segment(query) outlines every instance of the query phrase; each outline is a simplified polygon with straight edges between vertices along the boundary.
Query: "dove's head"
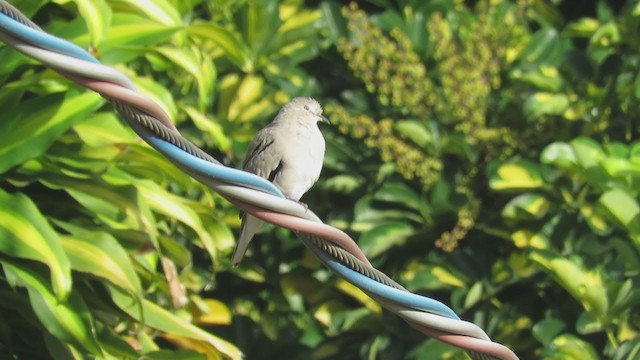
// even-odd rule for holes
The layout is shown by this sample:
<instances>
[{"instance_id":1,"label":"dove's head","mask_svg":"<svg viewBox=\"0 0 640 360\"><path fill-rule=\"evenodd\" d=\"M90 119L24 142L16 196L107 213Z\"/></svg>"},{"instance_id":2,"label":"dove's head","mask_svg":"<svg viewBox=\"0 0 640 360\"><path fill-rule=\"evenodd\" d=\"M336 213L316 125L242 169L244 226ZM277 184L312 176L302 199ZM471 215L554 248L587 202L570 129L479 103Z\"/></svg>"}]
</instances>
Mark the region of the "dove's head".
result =
<instances>
[{"instance_id":1,"label":"dove's head","mask_svg":"<svg viewBox=\"0 0 640 360\"><path fill-rule=\"evenodd\" d=\"M296 97L282 107L278 117L285 119L289 119L307 124L314 124L318 122L322 122L329 123L329 120L322 114L323 110L318 101L310 97Z\"/></svg>"}]
</instances>

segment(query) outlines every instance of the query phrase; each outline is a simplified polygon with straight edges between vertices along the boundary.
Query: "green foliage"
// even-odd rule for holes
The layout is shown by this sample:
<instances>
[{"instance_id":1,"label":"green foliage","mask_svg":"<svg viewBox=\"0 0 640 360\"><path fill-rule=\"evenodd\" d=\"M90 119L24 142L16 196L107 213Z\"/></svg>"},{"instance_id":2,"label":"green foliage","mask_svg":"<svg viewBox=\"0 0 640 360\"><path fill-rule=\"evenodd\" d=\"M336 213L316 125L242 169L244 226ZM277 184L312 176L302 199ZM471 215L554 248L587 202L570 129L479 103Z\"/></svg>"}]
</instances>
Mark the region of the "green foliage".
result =
<instances>
[{"instance_id":1,"label":"green foliage","mask_svg":"<svg viewBox=\"0 0 640 360\"><path fill-rule=\"evenodd\" d=\"M209 358L241 358L241 351L210 327L230 324L234 301L220 302L228 294L220 291L217 281L245 283L243 272L230 270L227 258L234 244L232 229L238 226L237 211L215 194L183 174L142 142L115 117L113 108L96 94L84 91L6 47L0 50L3 63L0 101L7 117L2 123L0 203L0 263L2 267L0 313L4 322L25 323L21 328L3 328L0 349L9 356L30 357L39 348L38 357L61 357L136 358L145 353L150 357L193 357L198 352ZM311 79L296 64L317 54L319 10L301 9L301 3L256 2L239 4L227 13L208 8L204 1L178 6L168 2L59 1L54 3L42 2L33 10L37 21L48 31L90 48L99 59L128 73L140 91L157 100L193 140L230 162L240 157L249 135L260 125L238 126L238 121L264 121L288 97L307 91Z\"/></svg>"},{"instance_id":2,"label":"green foliage","mask_svg":"<svg viewBox=\"0 0 640 360\"><path fill-rule=\"evenodd\" d=\"M341 132L362 144L353 159L367 164L348 168L356 174L374 170L370 181L358 181L350 193L360 194L352 217L343 214L336 223L361 233L360 242L384 271L400 274L411 291L449 291L449 302L469 319L489 319L483 324L493 338L512 348L523 358L635 358L640 341L636 324L637 296L632 285L638 281L637 215L639 207L636 177L639 163L633 161L635 143L628 144L637 134L638 96L632 90L638 71L630 66L638 57L638 3L631 1L616 10L601 2L584 5L593 9L582 18L540 1L480 1L472 8L461 2L430 4L408 1L395 4L380 1L378 9L352 4L341 9L345 25L334 42L355 78L341 92L342 103L326 108ZM449 354L428 341L410 353L417 359L422 352ZM382 136L399 151L392 152L377 139ZM416 35L415 26L426 28L426 36ZM339 9L326 6L325 11L334 17ZM532 342L529 329L533 326L537 342ZM417 208L409 199L419 199ZM446 257L437 248L452 253Z\"/></svg>"},{"instance_id":3,"label":"green foliage","mask_svg":"<svg viewBox=\"0 0 640 360\"><path fill-rule=\"evenodd\" d=\"M13 1L47 31L90 49L101 61L127 73L140 91L157 100L173 118L182 134L228 165L238 166L250 139L290 97L302 95L319 97L333 125L323 128L328 144L322 179L303 200L327 222L352 234L375 265L413 291L430 295L452 306L463 318L476 323L524 359L636 359L640 353L638 320L640 259L640 151L638 119L640 115L640 4L635 0L619 2L587 1L577 8L565 1L376 1L355 3L286 1L55 1ZM257 238L240 268L230 268L229 258L239 224L238 212L223 199L185 175L142 142L118 120L110 104L5 46L0 49L0 106L4 113L0 131L0 352L19 358L240 358L240 350L250 359L282 357L328 359L381 358L387 359L464 358L461 350L421 336L351 285L328 272L290 232L270 227Z\"/></svg>"}]
</instances>

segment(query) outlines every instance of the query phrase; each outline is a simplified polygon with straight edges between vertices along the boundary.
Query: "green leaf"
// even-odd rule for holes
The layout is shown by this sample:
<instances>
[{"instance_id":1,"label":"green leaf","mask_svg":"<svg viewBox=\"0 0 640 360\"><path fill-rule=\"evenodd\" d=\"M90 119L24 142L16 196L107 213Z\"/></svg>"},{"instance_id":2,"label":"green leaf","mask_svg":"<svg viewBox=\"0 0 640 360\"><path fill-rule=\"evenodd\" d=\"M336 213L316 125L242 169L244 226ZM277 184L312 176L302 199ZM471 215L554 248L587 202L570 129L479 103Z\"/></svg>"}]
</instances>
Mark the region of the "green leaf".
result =
<instances>
[{"instance_id":1,"label":"green leaf","mask_svg":"<svg viewBox=\"0 0 640 360\"><path fill-rule=\"evenodd\" d=\"M116 229L145 229L153 236L157 234L153 217L149 211L146 203L139 201L139 195L136 188L131 185L112 185L99 178L95 178L90 181L55 175L50 175L40 181L49 188L65 190L77 201L92 212L99 219Z\"/></svg>"},{"instance_id":2,"label":"green leaf","mask_svg":"<svg viewBox=\"0 0 640 360\"><path fill-rule=\"evenodd\" d=\"M640 206L636 200L626 189L616 188L606 192L600 197L599 202L608 212L610 216L626 229L633 240L637 248L640 249Z\"/></svg>"},{"instance_id":3,"label":"green leaf","mask_svg":"<svg viewBox=\"0 0 640 360\"><path fill-rule=\"evenodd\" d=\"M466 356L462 350L440 341L433 339L428 339L412 349L408 354L406 358L408 360L421 360L444 359L464 359Z\"/></svg>"},{"instance_id":4,"label":"green leaf","mask_svg":"<svg viewBox=\"0 0 640 360\"><path fill-rule=\"evenodd\" d=\"M208 231L206 231L201 218L194 209L199 205L196 203L166 192L154 184L149 182L140 182L138 188L145 203L149 204L152 209L171 218L175 218L189 227L196 233L211 257L213 263L217 256L217 249L214 241Z\"/></svg>"},{"instance_id":5,"label":"green leaf","mask_svg":"<svg viewBox=\"0 0 640 360\"><path fill-rule=\"evenodd\" d=\"M205 111L213 100L213 95L217 74L213 63L207 55L199 53L196 49L190 48L164 47L155 49L174 63L192 75L198 84L199 104L200 111Z\"/></svg>"},{"instance_id":6,"label":"green leaf","mask_svg":"<svg viewBox=\"0 0 640 360\"><path fill-rule=\"evenodd\" d=\"M170 26L182 26L182 17L176 8L169 2L165 0L120 0L135 8L143 13L148 17L162 24Z\"/></svg>"},{"instance_id":7,"label":"green leaf","mask_svg":"<svg viewBox=\"0 0 640 360\"><path fill-rule=\"evenodd\" d=\"M590 169L599 166L600 163L606 156L600 145L592 139L584 137L580 137L571 141L570 143L575 155L577 162L585 169Z\"/></svg>"},{"instance_id":8,"label":"green leaf","mask_svg":"<svg viewBox=\"0 0 640 360\"><path fill-rule=\"evenodd\" d=\"M226 304L221 301L209 298L204 299L196 295L191 295L189 300L197 310L193 322L198 324L209 325L230 325L232 321L232 315L231 311Z\"/></svg>"},{"instance_id":9,"label":"green leaf","mask_svg":"<svg viewBox=\"0 0 640 360\"><path fill-rule=\"evenodd\" d=\"M349 194L353 193L357 189L364 183L364 179L350 174L341 174L325 179L321 184L326 188L338 193Z\"/></svg>"},{"instance_id":10,"label":"green leaf","mask_svg":"<svg viewBox=\"0 0 640 360\"><path fill-rule=\"evenodd\" d=\"M565 58L565 54L569 49L571 44L567 39L563 39L555 28L550 27L548 28L540 29L533 37L524 51L521 56L522 61L533 63L542 63L557 66L561 65Z\"/></svg>"},{"instance_id":11,"label":"green leaf","mask_svg":"<svg viewBox=\"0 0 640 360\"><path fill-rule=\"evenodd\" d=\"M144 349L137 351L122 337L119 337L117 333L109 331L101 331L98 335L98 339L101 345L105 351L110 355L118 359L140 359L140 352L145 353Z\"/></svg>"},{"instance_id":12,"label":"green leaf","mask_svg":"<svg viewBox=\"0 0 640 360\"><path fill-rule=\"evenodd\" d=\"M43 6L48 3L49 3L50 0L30 0L26 1L20 1L19 6L19 11L24 15L29 18L36 14L37 11Z\"/></svg>"},{"instance_id":13,"label":"green leaf","mask_svg":"<svg viewBox=\"0 0 640 360\"><path fill-rule=\"evenodd\" d=\"M536 86L538 89L555 93L560 91L564 85L564 81L556 67L543 64L534 64L536 65L523 66L514 70L511 74L512 78Z\"/></svg>"},{"instance_id":14,"label":"green leaf","mask_svg":"<svg viewBox=\"0 0 640 360\"><path fill-rule=\"evenodd\" d=\"M572 147L568 144L560 142L556 142L547 146L541 153L540 160L542 163L555 165L565 169L571 169L577 167L577 159L574 152Z\"/></svg>"},{"instance_id":15,"label":"green leaf","mask_svg":"<svg viewBox=\"0 0 640 360\"><path fill-rule=\"evenodd\" d=\"M381 314L382 310L381 305L374 300L366 294L363 290L356 286L343 279L339 279L341 280L336 281L335 286L338 290L351 297L366 307L367 309L376 314ZM317 288L315 290L308 290L304 292L300 291L299 293L311 294L312 291L318 296L322 296L320 291L318 293ZM310 285L308 279L299 279L299 282L307 284L307 287L312 286L319 286L320 284L316 284Z\"/></svg>"},{"instance_id":16,"label":"green leaf","mask_svg":"<svg viewBox=\"0 0 640 360\"><path fill-rule=\"evenodd\" d=\"M43 331L42 335L44 342L44 344L48 352L52 359L59 360L67 360L76 359L82 357L82 353L77 349L71 345L67 344L56 337L45 331Z\"/></svg>"},{"instance_id":17,"label":"green leaf","mask_svg":"<svg viewBox=\"0 0 640 360\"><path fill-rule=\"evenodd\" d=\"M99 49L101 61L107 64L119 64L128 62L135 58L142 56L148 53L150 47L162 43L169 41L171 38L180 28L163 25L147 18L131 14L119 13L115 13L107 37L102 43Z\"/></svg>"},{"instance_id":18,"label":"green leaf","mask_svg":"<svg viewBox=\"0 0 640 360\"><path fill-rule=\"evenodd\" d=\"M493 190L500 191L531 189L542 187L544 183L539 165L522 159L516 159L501 163L497 166L489 170L490 186Z\"/></svg>"},{"instance_id":19,"label":"green leaf","mask_svg":"<svg viewBox=\"0 0 640 360\"><path fill-rule=\"evenodd\" d=\"M284 17L280 20L284 21L278 30L281 36L286 33L301 34L305 33L305 31L309 31L314 35L317 31L318 26L317 22L323 18L323 14L321 10L317 10L313 8L305 9L297 4L285 5L280 4L280 11L282 15L284 8L288 8L288 14L284 14Z\"/></svg>"},{"instance_id":20,"label":"green leaf","mask_svg":"<svg viewBox=\"0 0 640 360\"><path fill-rule=\"evenodd\" d=\"M565 35L569 36L576 37L590 38L597 29L601 25L598 20L591 18L587 18L585 17L572 22L567 25L563 31Z\"/></svg>"},{"instance_id":21,"label":"green leaf","mask_svg":"<svg viewBox=\"0 0 640 360\"><path fill-rule=\"evenodd\" d=\"M91 45L97 47L103 40L108 32L111 22L112 10L107 4L105 0L72 0L77 4L79 12L85 20L91 37Z\"/></svg>"},{"instance_id":22,"label":"green leaf","mask_svg":"<svg viewBox=\"0 0 640 360\"><path fill-rule=\"evenodd\" d=\"M45 152L58 137L76 123L82 120L91 112L95 111L104 101L98 94L91 92L80 94L70 91L65 94L56 94L40 96L23 102L3 115L3 119L0 123L0 174L8 169L27 160L34 158Z\"/></svg>"},{"instance_id":23,"label":"green leaf","mask_svg":"<svg viewBox=\"0 0 640 360\"><path fill-rule=\"evenodd\" d=\"M620 283L610 283L609 290L609 294L616 294L611 297L611 307L612 311L626 311L630 300L635 294L640 294L640 289L634 288L633 282L631 278L627 278L624 282Z\"/></svg>"},{"instance_id":24,"label":"green leaf","mask_svg":"<svg viewBox=\"0 0 640 360\"><path fill-rule=\"evenodd\" d=\"M242 359L242 354L240 350L232 344L191 324L190 322L145 299L140 303L128 295L117 288L108 286L113 302L124 311L135 319L144 323L145 325L173 336L178 336L200 341L207 345L212 346L214 350L218 351L232 359Z\"/></svg>"},{"instance_id":25,"label":"green leaf","mask_svg":"<svg viewBox=\"0 0 640 360\"><path fill-rule=\"evenodd\" d=\"M430 146L433 146L434 140L432 135L425 127L422 122L417 121L413 120L403 120L395 123L394 128L401 136L410 140L415 144L424 149L429 149Z\"/></svg>"},{"instance_id":26,"label":"green leaf","mask_svg":"<svg viewBox=\"0 0 640 360\"><path fill-rule=\"evenodd\" d=\"M450 286L462 288L467 288L467 279L464 279L461 274L454 273L453 269L447 269L441 266L434 266L430 268L431 274L437 278L441 282Z\"/></svg>"},{"instance_id":27,"label":"green leaf","mask_svg":"<svg viewBox=\"0 0 640 360\"><path fill-rule=\"evenodd\" d=\"M542 343L545 347L549 345L554 338L565 328L566 328L566 324L562 321L554 318L547 318L541 321L540 321L533 326L532 332L536 339Z\"/></svg>"},{"instance_id":28,"label":"green leaf","mask_svg":"<svg viewBox=\"0 0 640 360\"><path fill-rule=\"evenodd\" d=\"M217 122L203 113L192 107L185 107L184 110L191 119L198 129L212 137L215 145L221 150L226 152L230 150L231 146L231 139L225 132L224 128Z\"/></svg>"},{"instance_id":29,"label":"green leaf","mask_svg":"<svg viewBox=\"0 0 640 360\"><path fill-rule=\"evenodd\" d=\"M217 78L217 70L213 61L206 53L199 53L200 57L200 70L197 76L199 100L199 104L201 111L207 111L215 99L215 89Z\"/></svg>"},{"instance_id":30,"label":"green leaf","mask_svg":"<svg viewBox=\"0 0 640 360\"><path fill-rule=\"evenodd\" d=\"M510 201L504 208L502 212L502 217L508 220L517 221L539 219L546 215L551 205L549 201L544 196L534 193L525 193L519 195Z\"/></svg>"},{"instance_id":31,"label":"green leaf","mask_svg":"<svg viewBox=\"0 0 640 360\"><path fill-rule=\"evenodd\" d=\"M338 3L329 1L324 1L320 3L320 8L323 13L322 19L323 18L327 27L329 31L329 36L331 40L335 43L338 39L347 37L349 33L347 29L347 25L345 20L341 13L340 5Z\"/></svg>"},{"instance_id":32,"label":"green leaf","mask_svg":"<svg viewBox=\"0 0 640 360\"><path fill-rule=\"evenodd\" d=\"M471 288L470 288L464 301L464 309L468 309L474 305L479 301L481 300L483 293L483 286L482 282L475 282Z\"/></svg>"},{"instance_id":33,"label":"green leaf","mask_svg":"<svg viewBox=\"0 0 640 360\"><path fill-rule=\"evenodd\" d=\"M74 130L86 145L103 149L104 147L116 144L131 144L139 142L139 138L130 128L126 127L122 123L113 112L103 112L99 113L95 113L90 116L84 121L75 125Z\"/></svg>"},{"instance_id":34,"label":"green leaf","mask_svg":"<svg viewBox=\"0 0 640 360\"><path fill-rule=\"evenodd\" d=\"M530 255L531 259L540 266L547 272L567 291L577 300L581 303L586 310L591 312L600 319L603 319L607 311L609 305L606 290L605 283L600 270L596 269L590 270L585 269L578 258L574 257L563 257L547 251L536 250Z\"/></svg>"},{"instance_id":35,"label":"green leaf","mask_svg":"<svg viewBox=\"0 0 640 360\"><path fill-rule=\"evenodd\" d=\"M391 220L412 221L418 223L423 223L425 219L413 211L400 209L379 209L375 207L373 203L374 201L373 196L365 196L356 202L354 210L355 216L355 221L352 228L356 231L366 231L383 222Z\"/></svg>"},{"instance_id":36,"label":"green leaf","mask_svg":"<svg viewBox=\"0 0 640 360\"><path fill-rule=\"evenodd\" d=\"M39 261L47 265L51 271L51 280L56 295L59 300L65 299L71 291L72 283L70 263L64 251L58 235L51 227L33 202L27 197L20 193L13 195L8 194L0 190L0 251L8 256L29 259Z\"/></svg>"},{"instance_id":37,"label":"green leaf","mask_svg":"<svg viewBox=\"0 0 640 360\"><path fill-rule=\"evenodd\" d=\"M640 165L640 142L634 142L632 146L630 146L629 156L629 160L636 165Z\"/></svg>"},{"instance_id":38,"label":"green leaf","mask_svg":"<svg viewBox=\"0 0 640 360\"><path fill-rule=\"evenodd\" d=\"M373 258L384 253L386 251L392 247L404 244L406 238L414 233L413 227L405 222L390 221L379 224L372 229L364 233L359 240L359 244L363 251L368 257Z\"/></svg>"},{"instance_id":39,"label":"green leaf","mask_svg":"<svg viewBox=\"0 0 640 360\"><path fill-rule=\"evenodd\" d=\"M224 106L228 106L226 115L219 111L218 115L221 119L226 117L231 121L239 121L241 122L250 121L272 113L276 110L271 100L265 97L265 91L266 79L258 75L248 74L241 79L237 86L233 86L221 91L221 101L226 98L230 101ZM220 110L223 110L223 104L220 102ZM226 79L230 79L233 77L229 77L223 80L223 87Z\"/></svg>"},{"instance_id":40,"label":"green leaf","mask_svg":"<svg viewBox=\"0 0 640 360\"><path fill-rule=\"evenodd\" d=\"M608 158L603 161L602 165L608 175L612 178L618 178L623 179L628 176L638 179L640 179L640 167L636 165L625 159L612 158Z\"/></svg>"},{"instance_id":41,"label":"green leaf","mask_svg":"<svg viewBox=\"0 0 640 360\"><path fill-rule=\"evenodd\" d=\"M610 179L609 175L602 164L606 161L606 156L600 144L589 138L579 137L570 142L578 164L581 168L581 173L589 184L600 191L605 191L607 183Z\"/></svg>"},{"instance_id":42,"label":"green leaf","mask_svg":"<svg viewBox=\"0 0 640 360\"><path fill-rule=\"evenodd\" d=\"M544 92L539 92L530 96L526 101L524 105L524 115L530 119L537 119L545 115L561 115L568 110L570 105L568 97L563 94L556 94Z\"/></svg>"},{"instance_id":43,"label":"green leaf","mask_svg":"<svg viewBox=\"0 0 640 360\"><path fill-rule=\"evenodd\" d=\"M8 92L12 93L30 86L37 82L37 79L33 77L27 77L11 82L7 82L8 78L16 74L16 69L27 64L34 65L39 63L35 60L27 57L9 46L0 47L0 62L3 66L0 69L0 80L3 84L3 86L0 90L0 99L5 103L6 99L11 97L4 92ZM12 105L19 105L16 103Z\"/></svg>"},{"instance_id":44,"label":"green leaf","mask_svg":"<svg viewBox=\"0 0 640 360\"><path fill-rule=\"evenodd\" d=\"M206 355L191 351L183 350L172 351L170 350L159 350L146 353L144 357L145 359L164 360L208 360L208 357Z\"/></svg>"},{"instance_id":45,"label":"green leaf","mask_svg":"<svg viewBox=\"0 0 640 360\"><path fill-rule=\"evenodd\" d=\"M516 247L520 248L524 248L547 249L550 247L550 242L547 235L542 231L538 232L534 232L530 230L522 229L511 233L510 237Z\"/></svg>"},{"instance_id":46,"label":"green leaf","mask_svg":"<svg viewBox=\"0 0 640 360\"><path fill-rule=\"evenodd\" d=\"M322 25L323 14L321 10L312 9L308 10L304 10L297 4L280 4L280 13L283 17L281 26L277 30L273 37L266 42L270 46L262 51L261 58L277 56L290 65L286 69L291 70L291 66L299 63L303 61L312 59L317 56L321 41L320 32Z\"/></svg>"},{"instance_id":47,"label":"green leaf","mask_svg":"<svg viewBox=\"0 0 640 360\"><path fill-rule=\"evenodd\" d=\"M610 233L611 229L610 225L603 216L601 212L595 211L594 205L585 203L580 206L580 212L583 217L587 222L591 229L597 234L602 235L606 235Z\"/></svg>"},{"instance_id":48,"label":"green leaf","mask_svg":"<svg viewBox=\"0 0 640 360\"><path fill-rule=\"evenodd\" d=\"M188 249L178 242L169 237L163 236L159 236L159 243L162 254L173 261L179 266L184 267L191 265L191 254Z\"/></svg>"},{"instance_id":49,"label":"green leaf","mask_svg":"<svg viewBox=\"0 0 640 360\"><path fill-rule=\"evenodd\" d=\"M630 152L629 145L624 143L614 141L612 142L608 142L603 144L606 154L610 157L616 159L628 159Z\"/></svg>"},{"instance_id":50,"label":"green leaf","mask_svg":"<svg viewBox=\"0 0 640 360\"><path fill-rule=\"evenodd\" d=\"M422 199L421 195L402 183L385 183L374 195L375 200L394 203L400 206L405 206L418 211L421 213L428 211L428 204Z\"/></svg>"},{"instance_id":51,"label":"green leaf","mask_svg":"<svg viewBox=\"0 0 640 360\"><path fill-rule=\"evenodd\" d=\"M4 85L0 88L0 105L7 113L16 106L19 105L26 91L36 83L36 77L27 77L26 79L10 82L6 82L1 75L0 80ZM7 67L13 66L17 66L18 62L11 63L11 59L6 59L2 51L7 49L0 49L0 62L4 61L8 61ZM11 75L11 71L7 71L7 75Z\"/></svg>"},{"instance_id":52,"label":"green leaf","mask_svg":"<svg viewBox=\"0 0 640 360\"><path fill-rule=\"evenodd\" d=\"M420 264L417 268L411 270L408 275L404 275L409 277L405 283L408 290L415 292L425 290L431 290L448 289L451 285L456 286L464 285L464 281L455 277L455 275L446 272L446 270L429 265L429 266Z\"/></svg>"},{"instance_id":53,"label":"green leaf","mask_svg":"<svg viewBox=\"0 0 640 360\"><path fill-rule=\"evenodd\" d=\"M197 212L201 218L206 231L210 236L214 244L203 244L206 248L209 246L215 246L218 251L224 251L236 246L236 238L229 226L218 214L211 209L206 207L200 207Z\"/></svg>"},{"instance_id":54,"label":"green leaf","mask_svg":"<svg viewBox=\"0 0 640 360\"><path fill-rule=\"evenodd\" d=\"M603 323L592 314L588 312L583 312L579 317L576 323L576 329L579 334L590 334L597 333L603 331Z\"/></svg>"},{"instance_id":55,"label":"green leaf","mask_svg":"<svg viewBox=\"0 0 640 360\"><path fill-rule=\"evenodd\" d=\"M222 49L233 63L241 69L246 72L250 71L254 66L250 52L247 46L239 40L236 34L222 27L212 23L201 23L188 26L187 31L190 35L211 41Z\"/></svg>"},{"instance_id":56,"label":"green leaf","mask_svg":"<svg viewBox=\"0 0 640 360\"><path fill-rule=\"evenodd\" d=\"M389 336L383 335L376 335L368 350L368 359L377 359L383 357L391 342Z\"/></svg>"},{"instance_id":57,"label":"green leaf","mask_svg":"<svg viewBox=\"0 0 640 360\"><path fill-rule=\"evenodd\" d=\"M545 360L599 360L600 358L596 352L590 344L573 335L564 334L555 338L551 344L545 351L543 358Z\"/></svg>"},{"instance_id":58,"label":"green leaf","mask_svg":"<svg viewBox=\"0 0 640 360\"><path fill-rule=\"evenodd\" d=\"M12 265L5 262L3 266L6 274L13 279L12 281L18 283L27 288L31 305L38 318L46 329L50 333L62 341L79 346L94 355L102 355L102 350L95 336L95 331L92 318L88 308L81 297L75 292L71 292L66 300L59 300L51 289L48 283L41 274L37 273L30 267L21 267Z\"/></svg>"},{"instance_id":59,"label":"green leaf","mask_svg":"<svg viewBox=\"0 0 640 360\"><path fill-rule=\"evenodd\" d=\"M127 151L119 155L122 162L119 167L123 171L132 176L138 179L147 179L160 184L173 183L184 188L192 188L200 184L185 173L181 171L176 171L176 167L163 156L154 149L145 144L131 144L127 146ZM126 179L127 184L132 181Z\"/></svg>"},{"instance_id":60,"label":"green leaf","mask_svg":"<svg viewBox=\"0 0 640 360\"><path fill-rule=\"evenodd\" d=\"M620 43L622 38L621 31L618 25L615 21L609 21L601 24L590 39L590 44L595 48L603 48L608 50L612 48L612 45Z\"/></svg>"},{"instance_id":61,"label":"green leaf","mask_svg":"<svg viewBox=\"0 0 640 360\"><path fill-rule=\"evenodd\" d=\"M258 59L264 55L276 36L280 23L279 9L277 1L248 2L241 9L236 23L244 41L250 49L254 59Z\"/></svg>"},{"instance_id":62,"label":"green leaf","mask_svg":"<svg viewBox=\"0 0 640 360\"><path fill-rule=\"evenodd\" d=\"M113 284L142 297L142 287L127 253L120 245L117 240L107 233L101 232L95 232L78 229L75 230L72 236L63 236L62 241L65 251L69 257L73 269L79 271L89 273L105 279Z\"/></svg>"},{"instance_id":63,"label":"green leaf","mask_svg":"<svg viewBox=\"0 0 640 360\"><path fill-rule=\"evenodd\" d=\"M457 132L447 132L441 134L442 138L441 142L442 144L442 152L457 155L464 159L468 160L469 162L473 163L477 162L480 155L480 152L477 146L473 146L469 142L465 135Z\"/></svg>"}]
</instances>

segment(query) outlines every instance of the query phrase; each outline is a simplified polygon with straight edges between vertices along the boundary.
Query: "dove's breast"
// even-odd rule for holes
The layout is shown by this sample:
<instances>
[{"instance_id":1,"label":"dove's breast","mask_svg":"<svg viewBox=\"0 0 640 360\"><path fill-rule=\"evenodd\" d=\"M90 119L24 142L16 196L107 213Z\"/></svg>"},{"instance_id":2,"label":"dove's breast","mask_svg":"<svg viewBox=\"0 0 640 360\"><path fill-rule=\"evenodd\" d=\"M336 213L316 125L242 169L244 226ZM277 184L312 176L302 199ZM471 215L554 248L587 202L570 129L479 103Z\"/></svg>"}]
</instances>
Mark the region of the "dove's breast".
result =
<instances>
[{"instance_id":1,"label":"dove's breast","mask_svg":"<svg viewBox=\"0 0 640 360\"><path fill-rule=\"evenodd\" d=\"M322 168L325 151L325 141L319 129L315 125L312 129L304 128L299 130L288 139L287 144L288 149L282 159L282 168L274 180L274 184L279 187L286 197L293 200L299 200L311 187L318 180Z\"/></svg>"}]
</instances>

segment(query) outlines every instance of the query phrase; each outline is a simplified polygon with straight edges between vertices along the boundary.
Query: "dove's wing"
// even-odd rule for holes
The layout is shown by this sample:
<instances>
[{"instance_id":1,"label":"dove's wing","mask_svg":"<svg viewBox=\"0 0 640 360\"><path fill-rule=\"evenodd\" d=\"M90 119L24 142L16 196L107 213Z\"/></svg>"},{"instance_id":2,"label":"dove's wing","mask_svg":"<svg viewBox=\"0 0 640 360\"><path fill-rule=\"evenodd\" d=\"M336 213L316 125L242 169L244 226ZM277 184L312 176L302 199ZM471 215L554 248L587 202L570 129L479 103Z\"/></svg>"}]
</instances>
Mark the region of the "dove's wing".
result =
<instances>
[{"instance_id":1,"label":"dove's wing","mask_svg":"<svg viewBox=\"0 0 640 360\"><path fill-rule=\"evenodd\" d=\"M277 128L273 123L261 130L251 144L243 165L243 170L250 172L272 181L281 169L282 165L283 154L282 149L278 148Z\"/></svg>"}]
</instances>

